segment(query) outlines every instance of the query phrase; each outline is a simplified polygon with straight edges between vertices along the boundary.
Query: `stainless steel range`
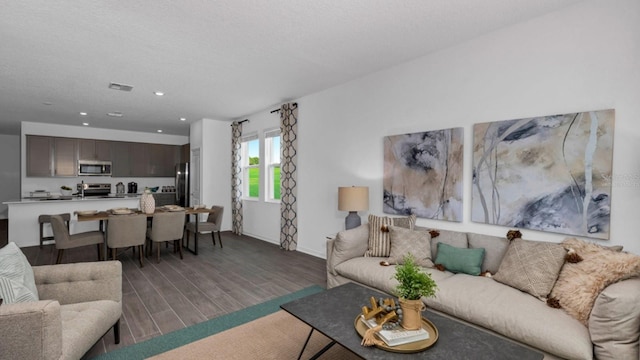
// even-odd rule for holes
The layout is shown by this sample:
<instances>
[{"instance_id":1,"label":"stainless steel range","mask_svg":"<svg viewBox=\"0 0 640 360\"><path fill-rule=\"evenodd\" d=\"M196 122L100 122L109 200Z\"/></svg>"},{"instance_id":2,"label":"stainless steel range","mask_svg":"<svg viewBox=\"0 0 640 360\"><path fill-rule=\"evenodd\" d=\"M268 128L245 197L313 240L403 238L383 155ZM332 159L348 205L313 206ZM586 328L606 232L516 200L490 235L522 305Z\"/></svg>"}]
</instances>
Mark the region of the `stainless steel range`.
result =
<instances>
[{"instance_id":1,"label":"stainless steel range","mask_svg":"<svg viewBox=\"0 0 640 360\"><path fill-rule=\"evenodd\" d=\"M108 196L111 192L111 183L83 183L81 184L77 184L78 195L82 196L83 192L83 186L84 188L84 196Z\"/></svg>"}]
</instances>

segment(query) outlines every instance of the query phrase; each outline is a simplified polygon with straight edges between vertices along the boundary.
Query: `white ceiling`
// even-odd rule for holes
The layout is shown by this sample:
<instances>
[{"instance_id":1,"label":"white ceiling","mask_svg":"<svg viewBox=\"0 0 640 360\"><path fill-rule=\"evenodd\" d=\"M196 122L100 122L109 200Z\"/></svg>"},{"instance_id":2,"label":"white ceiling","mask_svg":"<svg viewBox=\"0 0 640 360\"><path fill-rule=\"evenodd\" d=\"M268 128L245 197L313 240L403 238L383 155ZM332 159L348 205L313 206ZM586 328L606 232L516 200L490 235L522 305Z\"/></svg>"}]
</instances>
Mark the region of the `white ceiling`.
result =
<instances>
[{"instance_id":1,"label":"white ceiling","mask_svg":"<svg viewBox=\"0 0 640 360\"><path fill-rule=\"evenodd\" d=\"M93 127L149 132L161 129L167 134L189 135L189 123L203 118L234 120L296 98L334 86L473 38L497 29L543 15L582 0L275 0L127 0L0 0L0 133L18 135L21 121L77 125L86 121ZM107 88L110 81L133 86L132 92L115 91ZM107 117L106 112L123 112L123 118ZM153 91L165 91L164 97L154 96Z\"/></svg>"}]
</instances>

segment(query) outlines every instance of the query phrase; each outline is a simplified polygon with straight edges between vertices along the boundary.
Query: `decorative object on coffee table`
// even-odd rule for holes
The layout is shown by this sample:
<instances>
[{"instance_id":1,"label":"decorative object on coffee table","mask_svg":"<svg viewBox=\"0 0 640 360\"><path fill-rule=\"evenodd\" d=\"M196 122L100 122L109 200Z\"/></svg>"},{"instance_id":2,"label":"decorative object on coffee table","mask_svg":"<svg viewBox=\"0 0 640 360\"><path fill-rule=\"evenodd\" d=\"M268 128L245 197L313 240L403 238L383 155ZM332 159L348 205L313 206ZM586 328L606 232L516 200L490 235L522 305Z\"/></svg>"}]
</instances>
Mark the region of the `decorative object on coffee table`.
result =
<instances>
[{"instance_id":1,"label":"decorative object on coffee table","mask_svg":"<svg viewBox=\"0 0 640 360\"><path fill-rule=\"evenodd\" d=\"M364 211L368 210L369 200L368 187L356 186L350 187L339 187L338 192L338 209L341 211L348 211L349 213L345 220L345 230L348 230L357 227L361 225L361 219L357 213L359 211Z\"/></svg>"},{"instance_id":2,"label":"decorative object on coffee table","mask_svg":"<svg viewBox=\"0 0 640 360\"><path fill-rule=\"evenodd\" d=\"M396 265L396 272L394 277L399 283L395 290L395 294L398 296L403 316L401 324L406 330L414 330L422 327L422 319L421 312L426 309L421 299L423 297L433 297L437 289L437 286L431 275L425 272L416 264L413 256L410 254L404 257L404 263L400 265Z\"/></svg>"},{"instance_id":3,"label":"decorative object on coffee table","mask_svg":"<svg viewBox=\"0 0 640 360\"><path fill-rule=\"evenodd\" d=\"M64 186L64 185L59 188L61 189L60 191L62 196L71 196L72 194L72 188L67 186Z\"/></svg>"}]
</instances>

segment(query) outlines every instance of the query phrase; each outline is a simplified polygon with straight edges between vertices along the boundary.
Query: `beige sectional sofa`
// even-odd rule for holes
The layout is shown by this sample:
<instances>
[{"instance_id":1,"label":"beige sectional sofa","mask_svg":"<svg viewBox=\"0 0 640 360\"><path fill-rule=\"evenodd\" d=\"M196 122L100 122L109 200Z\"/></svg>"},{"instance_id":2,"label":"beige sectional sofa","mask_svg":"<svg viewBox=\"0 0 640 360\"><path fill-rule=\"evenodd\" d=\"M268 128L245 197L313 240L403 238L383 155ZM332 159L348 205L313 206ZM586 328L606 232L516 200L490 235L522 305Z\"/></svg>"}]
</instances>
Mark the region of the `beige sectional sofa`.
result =
<instances>
[{"instance_id":1,"label":"beige sectional sofa","mask_svg":"<svg viewBox=\"0 0 640 360\"><path fill-rule=\"evenodd\" d=\"M120 261L109 261L45 266L36 266L32 268L40 301L20 302L0 305L0 359L80 359L103 336L113 327L115 339L115 343L119 343L119 322L122 312L122 269Z\"/></svg>"},{"instance_id":2,"label":"beige sectional sofa","mask_svg":"<svg viewBox=\"0 0 640 360\"><path fill-rule=\"evenodd\" d=\"M586 326L563 310L550 307L543 301L527 293L501 283L492 278L438 270L434 268L424 268L438 284L438 290L434 298L423 299L429 309L446 314L539 350L549 359L561 358L572 359L639 359L640 307L640 279L634 278L620 281L605 288L598 296ZM393 277L395 266L382 266L383 257L363 257L368 248L369 226L365 224L360 227L339 233L335 239L327 240L327 287L331 288L349 282L354 282L392 294L397 282ZM437 243L442 242L460 248L485 248L485 253L482 270L496 273L511 242L505 238L469 233L440 230L438 236L431 239L432 258L436 259Z\"/></svg>"}]
</instances>

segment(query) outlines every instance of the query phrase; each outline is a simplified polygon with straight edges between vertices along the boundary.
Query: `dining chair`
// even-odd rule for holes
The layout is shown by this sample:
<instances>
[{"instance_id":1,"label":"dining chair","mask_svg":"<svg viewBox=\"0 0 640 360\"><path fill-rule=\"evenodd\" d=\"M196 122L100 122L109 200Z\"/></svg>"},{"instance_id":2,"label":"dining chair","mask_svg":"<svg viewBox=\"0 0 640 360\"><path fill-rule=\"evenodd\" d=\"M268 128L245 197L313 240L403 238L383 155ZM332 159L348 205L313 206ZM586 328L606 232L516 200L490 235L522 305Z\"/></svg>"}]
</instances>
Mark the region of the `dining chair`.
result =
<instances>
[{"instance_id":1,"label":"dining chair","mask_svg":"<svg viewBox=\"0 0 640 360\"><path fill-rule=\"evenodd\" d=\"M135 257L135 248L138 247L140 268L144 266L143 259L144 244L146 239L147 219L146 215L140 214L135 215L112 215L108 218L106 235L107 239L107 245L112 251L112 257L114 261L117 257L117 248L131 248Z\"/></svg>"},{"instance_id":2,"label":"dining chair","mask_svg":"<svg viewBox=\"0 0 640 360\"><path fill-rule=\"evenodd\" d=\"M93 245L97 245L98 253L98 260L102 260L101 251L102 246L104 243L104 234L100 231L91 231L79 233L71 235L63 220L62 216L58 215L52 215L50 219L55 241L55 246L57 250L57 256L56 265L61 263L64 250L84 246Z\"/></svg>"},{"instance_id":3,"label":"dining chair","mask_svg":"<svg viewBox=\"0 0 640 360\"><path fill-rule=\"evenodd\" d=\"M45 241L50 240L54 240L54 236L44 236L44 224L49 223L50 223L50 221L51 215L42 214L44 215L39 215L38 219L40 235L40 243L39 247L42 248L44 240ZM68 231L69 227L70 217L71 217L69 213L62 213L64 214L59 214L65 222Z\"/></svg>"},{"instance_id":4,"label":"dining chair","mask_svg":"<svg viewBox=\"0 0 640 360\"><path fill-rule=\"evenodd\" d=\"M177 250L180 254L180 258L183 259L182 247L180 243L183 235L185 220L185 211L177 211L173 212L158 212L154 214L151 227L147 231L147 238L149 239L148 254L151 255L153 248L153 242L157 243L157 261L159 264L160 256L160 251L161 247L159 243L173 241L174 243L174 252Z\"/></svg>"},{"instance_id":5,"label":"dining chair","mask_svg":"<svg viewBox=\"0 0 640 360\"><path fill-rule=\"evenodd\" d=\"M224 208L223 206L212 206L206 222L198 222L198 233L207 232L211 232L214 247L216 245L215 234L217 232L221 249L223 246L220 232L221 230L221 224L223 216ZM195 236L198 236L195 233L195 222L189 222L185 227L187 238L186 236L187 247L189 246L190 238L190 233L194 233Z\"/></svg>"}]
</instances>

